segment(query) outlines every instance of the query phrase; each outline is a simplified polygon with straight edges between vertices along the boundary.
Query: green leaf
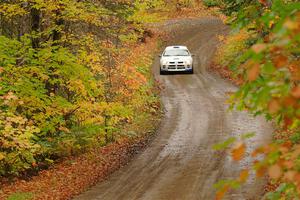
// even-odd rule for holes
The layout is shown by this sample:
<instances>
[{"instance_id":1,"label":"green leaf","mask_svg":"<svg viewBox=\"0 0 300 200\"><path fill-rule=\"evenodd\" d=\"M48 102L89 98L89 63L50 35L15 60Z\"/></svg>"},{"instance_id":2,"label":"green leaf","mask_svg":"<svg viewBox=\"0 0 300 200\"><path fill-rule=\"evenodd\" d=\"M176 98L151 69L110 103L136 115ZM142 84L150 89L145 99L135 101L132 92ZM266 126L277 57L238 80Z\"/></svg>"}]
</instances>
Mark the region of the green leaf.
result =
<instances>
[{"instance_id":1,"label":"green leaf","mask_svg":"<svg viewBox=\"0 0 300 200\"><path fill-rule=\"evenodd\" d=\"M232 137L223 142L218 144L215 144L213 147L214 150L223 150L230 146L232 144L236 141L236 138L234 137Z\"/></svg>"}]
</instances>

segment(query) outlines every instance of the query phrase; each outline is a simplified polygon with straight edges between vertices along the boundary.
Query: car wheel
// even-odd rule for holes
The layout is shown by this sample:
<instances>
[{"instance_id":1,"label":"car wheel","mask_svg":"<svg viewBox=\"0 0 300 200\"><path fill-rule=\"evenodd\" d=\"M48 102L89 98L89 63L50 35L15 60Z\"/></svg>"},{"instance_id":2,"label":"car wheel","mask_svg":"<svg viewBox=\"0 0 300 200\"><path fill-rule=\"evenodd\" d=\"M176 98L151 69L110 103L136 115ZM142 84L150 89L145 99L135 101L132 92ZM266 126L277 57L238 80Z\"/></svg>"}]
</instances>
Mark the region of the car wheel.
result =
<instances>
[{"instance_id":1,"label":"car wheel","mask_svg":"<svg viewBox=\"0 0 300 200\"><path fill-rule=\"evenodd\" d=\"M191 69L190 74L194 74L194 69L192 67L192 71Z\"/></svg>"},{"instance_id":2,"label":"car wheel","mask_svg":"<svg viewBox=\"0 0 300 200\"><path fill-rule=\"evenodd\" d=\"M166 73L166 72L160 69L160 75L165 75Z\"/></svg>"}]
</instances>

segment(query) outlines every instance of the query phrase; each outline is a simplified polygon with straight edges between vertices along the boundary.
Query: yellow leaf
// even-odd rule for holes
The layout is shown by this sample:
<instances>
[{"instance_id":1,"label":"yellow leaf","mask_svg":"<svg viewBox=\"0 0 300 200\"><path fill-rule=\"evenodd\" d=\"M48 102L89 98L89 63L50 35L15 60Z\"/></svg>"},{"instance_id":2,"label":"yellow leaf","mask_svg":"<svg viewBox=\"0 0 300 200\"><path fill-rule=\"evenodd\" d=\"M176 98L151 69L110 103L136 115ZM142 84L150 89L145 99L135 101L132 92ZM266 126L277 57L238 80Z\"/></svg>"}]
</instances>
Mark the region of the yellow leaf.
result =
<instances>
[{"instance_id":1,"label":"yellow leaf","mask_svg":"<svg viewBox=\"0 0 300 200\"><path fill-rule=\"evenodd\" d=\"M223 41L225 40L225 36L223 35L218 35L218 40L222 42Z\"/></svg>"},{"instance_id":2,"label":"yellow leaf","mask_svg":"<svg viewBox=\"0 0 300 200\"><path fill-rule=\"evenodd\" d=\"M273 21L272 19L269 23L269 28L272 28L275 23L274 19Z\"/></svg>"},{"instance_id":3,"label":"yellow leaf","mask_svg":"<svg viewBox=\"0 0 300 200\"><path fill-rule=\"evenodd\" d=\"M298 29L299 25L297 22L289 20L288 20L284 23L284 27L290 30L294 30Z\"/></svg>"},{"instance_id":4,"label":"yellow leaf","mask_svg":"<svg viewBox=\"0 0 300 200\"><path fill-rule=\"evenodd\" d=\"M5 159L5 155L4 154L0 152L0 161L4 159Z\"/></svg>"}]
</instances>

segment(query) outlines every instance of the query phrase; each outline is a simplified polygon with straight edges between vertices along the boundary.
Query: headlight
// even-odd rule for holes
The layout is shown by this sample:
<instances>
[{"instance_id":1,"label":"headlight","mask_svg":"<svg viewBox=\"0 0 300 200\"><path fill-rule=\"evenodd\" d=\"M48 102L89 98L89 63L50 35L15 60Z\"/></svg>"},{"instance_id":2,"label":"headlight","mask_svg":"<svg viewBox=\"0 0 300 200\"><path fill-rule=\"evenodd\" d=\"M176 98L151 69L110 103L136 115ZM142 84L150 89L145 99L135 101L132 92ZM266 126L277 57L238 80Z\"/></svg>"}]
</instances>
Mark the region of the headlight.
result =
<instances>
[{"instance_id":1,"label":"headlight","mask_svg":"<svg viewBox=\"0 0 300 200\"><path fill-rule=\"evenodd\" d=\"M161 61L162 65L167 65L168 63L168 61L162 61L162 63Z\"/></svg>"},{"instance_id":2,"label":"headlight","mask_svg":"<svg viewBox=\"0 0 300 200\"><path fill-rule=\"evenodd\" d=\"M185 64L187 65L191 65L192 63L192 61L186 61Z\"/></svg>"}]
</instances>

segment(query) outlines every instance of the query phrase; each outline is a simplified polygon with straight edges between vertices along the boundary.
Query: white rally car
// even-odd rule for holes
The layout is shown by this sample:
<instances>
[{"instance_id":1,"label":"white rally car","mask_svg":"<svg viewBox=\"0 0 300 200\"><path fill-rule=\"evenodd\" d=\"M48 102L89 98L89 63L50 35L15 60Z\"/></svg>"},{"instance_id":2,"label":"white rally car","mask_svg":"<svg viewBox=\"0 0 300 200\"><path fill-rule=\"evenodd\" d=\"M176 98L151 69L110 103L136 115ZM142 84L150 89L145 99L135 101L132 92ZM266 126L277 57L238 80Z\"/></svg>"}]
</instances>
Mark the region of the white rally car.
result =
<instances>
[{"instance_id":1,"label":"white rally car","mask_svg":"<svg viewBox=\"0 0 300 200\"><path fill-rule=\"evenodd\" d=\"M192 74L193 74L193 55L191 54L186 46L168 46L160 56L160 74L164 74L167 72L188 72Z\"/></svg>"}]
</instances>

